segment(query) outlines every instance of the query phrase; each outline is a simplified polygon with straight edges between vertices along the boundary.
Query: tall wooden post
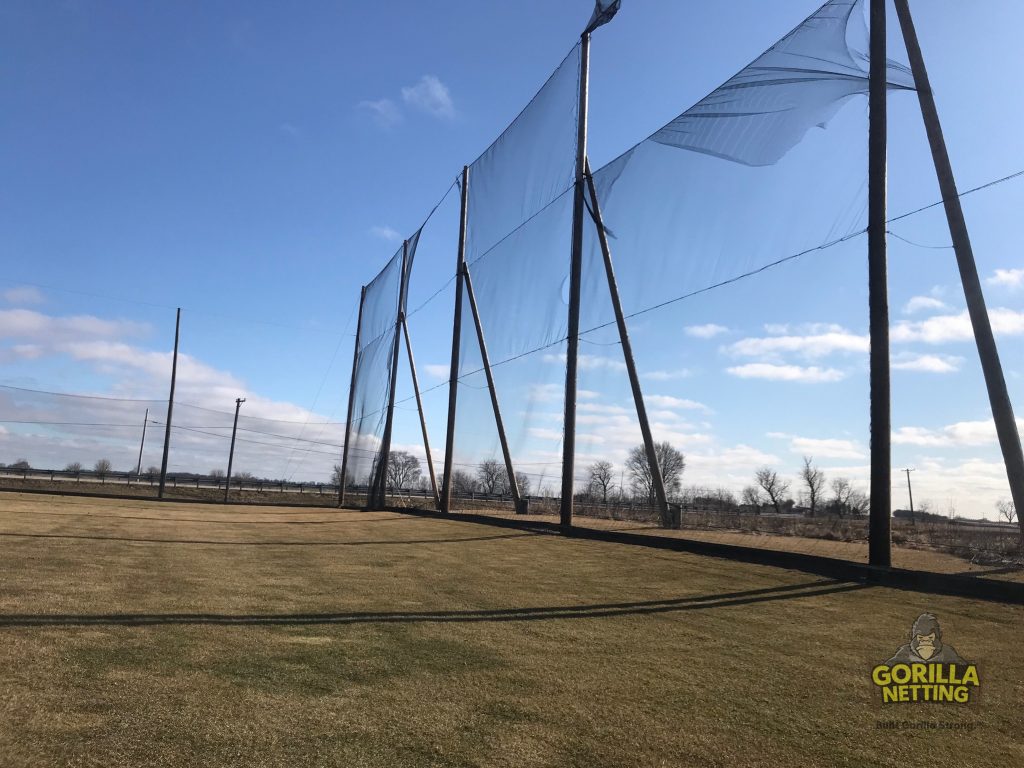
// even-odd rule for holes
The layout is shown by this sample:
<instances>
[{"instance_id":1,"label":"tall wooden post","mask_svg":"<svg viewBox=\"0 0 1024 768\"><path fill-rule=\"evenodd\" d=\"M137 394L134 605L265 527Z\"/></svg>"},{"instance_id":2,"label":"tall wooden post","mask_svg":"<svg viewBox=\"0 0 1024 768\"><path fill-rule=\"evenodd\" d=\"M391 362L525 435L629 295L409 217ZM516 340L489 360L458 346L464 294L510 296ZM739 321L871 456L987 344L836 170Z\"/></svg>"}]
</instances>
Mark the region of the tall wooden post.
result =
<instances>
[{"instance_id":1,"label":"tall wooden post","mask_svg":"<svg viewBox=\"0 0 1024 768\"><path fill-rule=\"evenodd\" d=\"M138 477L141 473L141 467L146 435L148 420L148 407L145 411L143 428L137 465L136 476Z\"/></svg>"},{"instance_id":2,"label":"tall wooden post","mask_svg":"<svg viewBox=\"0 0 1024 768\"><path fill-rule=\"evenodd\" d=\"M158 489L158 499L163 499L165 492L169 453L169 446L171 434L175 386L180 333L180 324L181 310L179 306L176 315L176 325L169 398L165 430L165 437L163 449L160 478Z\"/></svg>"},{"instance_id":3,"label":"tall wooden post","mask_svg":"<svg viewBox=\"0 0 1024 768\"><path fill-rule=\"evenodd\" d=\"M869 542L869 565L888 568L891 564L891 429L889 319L887 286L886 198L887 150L887 108L886 0L871 0L870 17L868 243L870 363L870 450L871 456Z\"/></svg>"},{"instance_id":4,"label":"tall wooden post","mask_svg":"<svg viewBox=\"0 0 1024 768\"><path fill-rule=\"evenodd\" d=\"M460 226L456 272L456 288L453 326L446 441L440 508L443 513L451 512L452 475L453 471L455 428L456 420L461 337L462 302L464 283L465 248L467 235L469 168L465 165L462 172Z\"/></svg>"},{"instance_id":5,"label":"tall wooden post","mask_svg":"<svg viewBox=\"0 0 1024 768\"><path fill-rule=\"evenodd\" d=\"M472 281L467 264L463 264L463 269L466 289L477 334L482 363L486 378L502 452L515 509L517 514L525 513L526 509L519 491L517 479L515 474L505 428L501 414L494 381L484 336L483 329Z\"/></svg>"},{"instance_id":6,"label":"tall wooden post","mask_svg":"<svg viewBox=\"0 0 1024 768\"><path fill-rule=\"evenodd\" d=\"M662 474L649 422L618 290L608 242L595 185L587 158L585 162L585 171L594 222L596 227L603 256L607 280L625 362L642 435L660 517L664 527L669 527L672 523L669 513L666 493Z\"/></svg>"},{"instance_id":7,"label":"tall wooden post","mask_svg":"<svg viewBox=\"0 0 1024 768\"><path fill-rule=\"evenodd\" d=\"M225 505L228 501L231 480L233 463L233 457L235 445L240 406L245 400L245 398L236 398L236 409L234 417L233 428L230 445L229 454L229 459L226 477L224 500Z\"/></svg>"},{"instance_id":8,"label":"tall wooden post","mask_svg":"<svg viewBox=\"0 0 1024 768\"><path fill-rule=\"evenodd\" d=\"M412 382L419 415L428 471L434 499L435 508L439 508L440 504L438 488L430 446L426 421L419 387L412 346L408 328L407 318L403 314L402 321L402 326L410 369Z\"/></svg>"},{"instance_id":9,"label":"tall wooden post","mask_svg":"<svg viewBox=\"0 0 1024 768\"><path fill-rule=\"evenodd\" d=\"M408 240L403 241L399 296L393 341L392 360L390 375L389 398L380 457L377 464L376 480L373 494L374 498L371 506L375 505L379 508L385 507L389 456L392 436L399 356L401 327L404 320L407 274Z\"/></svg>"},{"instance_id":10,"label":"tall wooden post","mask_svg":"<svg viewBox=\"0 0 1024 768\"><path fill-rule=\"evenodd\" d=\"M1013 501L1017 510L1022 542L1024 547L1024 473L1024 454L984 298L971 243L926 68L907 0L896 0L895 4L913 75L945 210L947 221L970 317Z\"/></svg>"},{"instance_id":11,"label":"tall wooden post","mask_svg":"<svg viewBox=\"0 0 1024 768\"><path fill-rule=\"evenodd\" d=\"M590 34L586 31L581 38L576 173L574 196L569 295L566 380L565 386L563 456L560 513L560 523L564 528L572 525L573 509L578 365L579 323L581 292L583 238L584 188L584 166L586 154Z\"/></svg>"},{"instance_id":12,"label":"tall wooden post","mask_svg":"<svg viewBox=\"0 0 1024 768\"><path fill-rule=\"evenodd\" d=\"M364 304L365 300L366 287L362 285L361 289L351 375L350 381L344 442L339 486L338 506L342 507L345 503L347 479L348 461L352 431L352 422L354 414L354 402L356 379Z\"/></svg>"}]
</instances>

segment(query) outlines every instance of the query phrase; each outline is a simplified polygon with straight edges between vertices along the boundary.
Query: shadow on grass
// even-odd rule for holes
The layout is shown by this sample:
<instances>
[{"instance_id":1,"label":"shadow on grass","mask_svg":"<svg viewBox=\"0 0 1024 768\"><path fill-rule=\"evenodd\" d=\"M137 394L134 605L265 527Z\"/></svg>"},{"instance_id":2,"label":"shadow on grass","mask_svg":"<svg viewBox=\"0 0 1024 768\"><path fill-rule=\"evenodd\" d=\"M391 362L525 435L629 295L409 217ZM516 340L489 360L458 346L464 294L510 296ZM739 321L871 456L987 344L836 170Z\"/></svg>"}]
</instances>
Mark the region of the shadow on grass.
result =
<instances>
[{"instance_id":1,"label":"shadow on grass","mask_svg":"<svg viewBox=\"0 0 1024 768\"><path fill-rule=\"evenodd\" d=\"M269 546L333 547L410 545L466 543L539 536L551 534L529 532L470 537L400 540L315 541L256 541L185 539L139 538L82 534L0 532L0 537L73 540L104 541L132 543L238 546L264 547Z\"/></svg>"},{"instance_id":2,"label":"shadow on grass","mask_svg":"<svg viewBox=\"0 0 1024 768\"><path fill-rule=\"evenodd\" d=\"M583 605L455 611L417 612L367 612L233 615L227 614L108 614L86 615L51 614L14 614L0 615L0 627L119 626L184 625L264 626L408 623L473 623L584 619L671 613L822 596L866 589L869 585L831 580L818 581L744 591L659 600Z\"/></svg>"},{"instance_id":3,"label":"shadow on grass","mask_svg":"<svg viewBox=\"0 0 1024 768\"><path fill-rule=\"evenodd\" d=\"M413 518L397 516L335 519L306 521L302 520L256 520L234 519L227 517L220 519L198 518L182 518L155 516L128 515L82 512L40 512L32 510L7 510L4 514L22 514L37 518L50 517L77 517L122 520L137 520L176 523L202 523L236 525L331 525L355 523L367 524L372 523L409 521ZM279 512L259 513L276 515L285 514L324 514L323 510L308 512ZM230 514L229 507L224 513Z\"/></svg>"}]
</instances>

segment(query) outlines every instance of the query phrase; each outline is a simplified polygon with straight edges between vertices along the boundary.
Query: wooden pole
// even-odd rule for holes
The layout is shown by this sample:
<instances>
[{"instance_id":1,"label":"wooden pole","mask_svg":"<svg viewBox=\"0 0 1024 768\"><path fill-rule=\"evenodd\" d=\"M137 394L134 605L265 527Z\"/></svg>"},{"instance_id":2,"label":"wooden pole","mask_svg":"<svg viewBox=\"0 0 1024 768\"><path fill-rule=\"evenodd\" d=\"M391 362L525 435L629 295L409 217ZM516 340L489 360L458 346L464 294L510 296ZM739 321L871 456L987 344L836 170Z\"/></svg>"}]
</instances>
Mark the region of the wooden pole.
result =
<instances>
[{"instance_id":1,"label":"wooden pole","mask_svg":"<svg viewBox=\"0 0 1024 768\"><path fill-rule=\"evenodd\" d=\"M141 473L141 467L145 442L148 420L148 407L145 411L143 428L137 465L136 476L138 477Z\"/></svg>"},{"instance_id":2,"label":"wooden pole","mask_svg":"<svg viewBox=\"0 0 1024 768\"><path fill-rule=\"evenodd\" d=\"M180 333L180 325L181 309L178 307L176 315L176 325L169 398L165 430L165 437L162 458L160 478L158 489L158 499L163 499L165 492L169 453L169 447L171 434L174 397Z\"/></svg>"},{"instance_id":3,"label":"wooden pole","mask_svg":"<svg viewBox=\"0 0 1024 768\"><path fill-rule=\"evenodd\" d=\"M440 502L438 488L430 446L426 421L419 386L407 320L403 313L402 325L410 368L413 387L419 415L428 471L434 498L435 508L440 508Z\"/></svg>"},{"instance_id":4,"label":"wooden pole","mask_svg":"<svg viewBox=\"0 0 1024 768\"><path fill-rule=\"evenodd\" d=\"M886 214L887 134L886 0L871 0L870 17L868 242L870 363L870 450L871 456L869 542L869 565L888 568L891 564L891 428L889 322L887 286Z\"/></svg>"},{"instance_id":5,"label":"wooden pole","mask_svg":"<svg viewBox=\"0 0 1024 768\"><path fill-rule=\"evenodd\" d=\"M468 265L463 264L464 279L478 339L482 362L487 382L500 443L515 509L517 514L522 514L526 511L520 494L497 396L496 389L490 364L481 321Z\"/></svg>"},{"instance_id":6,"label":"wooden pole","mask_svg":"<svg viewBox=\"0 0 1024 768\"><path fill-rule=\"evenodd\" d=\"M229 459L226 477L224 500L225 505L228 501L232 471L234 448L235 446L238 420L239 417L240 405L245 402L245 398L236 398L236 409L234 417L233 429L232 434L229 452Z\"/></svg>"},{"instance_id":7,"label":"wooden pole","mask_svg":"<svg viewBox=\"0 0 1024 768\"><path fill-rule=\"evenodd\" d=\"M408 239L403 242L401 265L400 285L392 353L392 361L390 375L389 398L380 457L377 464L377 473L374 496L374 502L379 509L385 507L389 456L392 436L400 342L399 336L404 318L407 270Z\"/></svg>"},{"instance_id":8,"label":"wooden pole","mask_svg":"<svg viewBox=\"0 0 1024 768\"><path fill-rule=\"evenodd\" d=\"M468 166L464 166L462 173L460 226L456 273L456 289L453 325L446 442L440 508L443 513L449 513L451 509L452 477L453 472L455 429L456 420L461 337L462 302L464 284L463 269L465 262L465 254L467 231L469 170Z\"/></svg>"},{"instance_id":9,"label":"wooden pole","mask_svg":"<svg viewBox=\"0 0 1024 768\"><path fill-rule=\"evenodd\" d=\"M574 194L568 318L567 358L563 430L564 428L560 517L562 527L571 527L573 511L577 389L578 371L579 323L581 292L583 237L584 181L584 165L586 154L590 34L585 32L581 38L576 171Z\"/></svg>"},{"instance_id":10,"label":"wooden pole","mask_svg":"<svg viewBox=\"0 0 1024 768\"><path fill-rule=\"evenodd\" d=\"M608 284L626 366L649 465L660 517L664 527L669 527L672 523L669 513L666 492L645 405L618 290L608 242L597 194L588 159L585 159L585 174L591 202L593 218L597 231L602 252Z\"/></svg>"},{"instance_id":11,"label":"wooden pole","mask_svg":"<svg viewBox=\"0 0 1024 768\"><path fill-rule=\"evenodd\" d=\"M357 369L363 312L365 299L366 287L361 286L360 299L350 381L344 442L339 487L338 506L342 507L345 503L349 452L352 429L352 422L354 414L354 402Z\"/></svg>"},{"instance_id":12,"label":"wooden pole","mask_svg":"<svg viewBox=\"0 0 1024 768\"><path fill-rule=\"evenodd\" d=\"M945 210L947 221L970 317L1013 501L1018 512L1022 546L1024 546L1024 499L1024 454L989 317L959 196L927 71L907 0L896 0L895 4L913 75Z\"/></svg>"}]
</instances>

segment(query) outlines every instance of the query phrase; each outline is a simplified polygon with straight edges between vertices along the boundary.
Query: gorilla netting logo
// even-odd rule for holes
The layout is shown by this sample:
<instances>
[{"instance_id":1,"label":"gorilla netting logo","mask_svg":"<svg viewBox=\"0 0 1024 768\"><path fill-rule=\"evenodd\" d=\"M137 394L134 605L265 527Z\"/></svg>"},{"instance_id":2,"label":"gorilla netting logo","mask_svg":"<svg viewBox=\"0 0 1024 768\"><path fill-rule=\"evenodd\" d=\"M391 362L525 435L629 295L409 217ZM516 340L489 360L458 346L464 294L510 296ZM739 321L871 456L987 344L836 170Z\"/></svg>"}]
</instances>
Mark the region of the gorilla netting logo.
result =
<instances>
[{"instance_id":1,"label":"gorilla netting logo","mask_svg":"<svg viewBox=\"0 0 1024 768\"><path fill-rule=\"evenodd\" d=\"M882 664L875 666L872 672L872 680L881 690L883 703L914 702L930 702L969 703L972 693L980 684L977 667L960 656L952 646L942 642L942 631L937 617L930 613L922 613L911 627L910 642L900 647L892 657Z\"/></svg>"}]
</instances>

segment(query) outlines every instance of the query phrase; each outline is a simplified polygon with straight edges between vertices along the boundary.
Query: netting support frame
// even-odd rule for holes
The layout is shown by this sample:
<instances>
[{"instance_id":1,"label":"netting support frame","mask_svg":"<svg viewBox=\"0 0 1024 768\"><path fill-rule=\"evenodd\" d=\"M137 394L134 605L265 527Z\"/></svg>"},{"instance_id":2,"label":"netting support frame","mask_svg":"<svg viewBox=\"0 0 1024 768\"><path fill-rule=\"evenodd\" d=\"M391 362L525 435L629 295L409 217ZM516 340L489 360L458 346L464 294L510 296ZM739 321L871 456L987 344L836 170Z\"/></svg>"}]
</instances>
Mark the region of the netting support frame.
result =
<instances>
[{"instance_id":1,"label":"netting support frame","mask_svg":"<svg viewBox=\"0 0 1024 768\"><path fill-rule=\"evenodd\" d=\"M464 166L462 172L459 239L457 252L456 279L450 372L445 454L441 494L439 507L441 512L448 514L451 510L452 477L454 464L454 445L458 388L458 376L460 361L462 302L464 286L464 274L468 211L469 166Z\"/></svg>"},{"instance_id":2,"label":"netting support frame","mask_svg":"<svg viewBox=\"0 0 1024 768\"><path fill-rule=\"evenodd\" d=\"M887 114L886 0L870 0L869 136L868 141L868 245L870 421L870 499L869 526L869 564L876 567L891 567L891 394L886 230Z\"/></svg>"},{"instance_id":3,"label":"netting support frame","mask_svg":"<svg viewBox=\"0 0 1024 768\"><path fill-rule=\"evenodd\" d=\"M526 514L527 506L520 494L504 424L501 413L477 302L468 265L462 262L462 273L477 335L482 364L485 373L497 430L516 514Z\"/></svg>"},{"instance_id":4,"label":"netting support frame","mask_svg":"<svg viewBox=\"0 0 1024 768\"><path fill-rule=\"evenodd\" d=\"M137 479L141 472L141 467L145 443L146 433L147 429L149 408L146 408L145 411L143 427L137 464L136 475Z\"/></svg>"},{"instance_id":5,"label":"netting support frame","mask_svg":"<svg viewBox=\"0 0 1024 768\"><path fill-rule=\"evenodd\" d=\"M959 272L978 352L1012 498L1018 513L1024 508L1024 454L975 261L972 246L927 71L909 6L908 0L894 0L917 92ZM1021 543L1024 548L1024 516L1018 515Z\"/></svg>"},{"instance_id":6,"label":"netting support frame","mask_svg":"<svg viewBox=\"0 0 1024 768\"><path fill-rule=\"evenodd\" d=\"M609 291L638 419L641 431L662 527L678 527L679 521L670 516L669 507L662 474L648 417L615 276L612 258L595 185L588 158L584 158L584 170L591 204L589 210L597 232L602 254Z\"/></svg>"},{"instance_id":7,"label":"netting support frame","mask_svg":"<svg viewBox=\"0 0 1024 768\"><path fill-rule=\"evenodd\" d=\"M366 285L361 287L353 356L347 411L341 468L339 480L338 507L344 507L346 495L348 461L351 436L351 431L355 401L354 402L357 368L361 336L364 304L365 303Z\"/></svg>"},{"instance_id":8,"label":"netting support frame","mask_svg":"<svg viewBox=\"0 0 1024 768\"><path fill-rule=\"evenodd\" d=\"M404 318L408 271L408 240L403 240L399 294L392 349L392 361L390 374L389 397L383 439L370 493L367 502L368 508L384 509L386 505L387 475L393 426L400 344L399 336Z\"/></svg>"},{"instance_id":9,"label":"netting support frame","mask_svg":"<svg viewBox=\"0 0 1024 768\"><path fill-rule=\"evenodd\" d=\"M562 477L560 507L560 525L566 528L571 527L573 516L578 362L579 332L583 247L584 167L586 153L589 69L590 32L584 32L581 39L578 112L577 117L577 149L574 190L567 342L566 375L564 404Z\"/></svg>"},{"instance_id":10,"label":"netting support frame","mask_svg":"<svg viewBox=\"0 0 1024 768\"><path fill-rule=\"evenodd\" d=\"M401 323L410 369L411 376L420 422L428 471L436 510L440 508L440 501L437 481L429 441L427 425L424 412L408 326L407 319L403 311L401 315Z\"/></svg>"},{"instance_id":11,"label":"netting support frame","mask_svg":"<svg viewBox=\"0 0 1024 768\"><path fill-rule=\"evenodd\" d=\"M181 308L179 307L176 312L175 338L173 351L169 398L160 476L157 499L163 499L165 494L172 423L173 408L180 335L180 328Z\"/></svg>"}]
</instances>

